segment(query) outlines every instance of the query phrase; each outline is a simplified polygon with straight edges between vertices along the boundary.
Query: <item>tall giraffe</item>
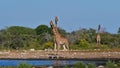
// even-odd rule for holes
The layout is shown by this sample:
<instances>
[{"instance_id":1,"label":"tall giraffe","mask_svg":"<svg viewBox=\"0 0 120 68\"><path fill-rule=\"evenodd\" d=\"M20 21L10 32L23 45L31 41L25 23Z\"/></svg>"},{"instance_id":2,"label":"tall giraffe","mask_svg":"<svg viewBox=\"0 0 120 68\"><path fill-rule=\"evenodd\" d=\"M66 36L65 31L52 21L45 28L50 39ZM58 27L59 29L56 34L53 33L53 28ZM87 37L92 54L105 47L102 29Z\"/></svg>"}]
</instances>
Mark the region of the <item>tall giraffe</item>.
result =
<instances>
[{"instance_id":1,"label":"tall giraffe","mask_svg":"<svg viewBox=\"0 0 120 68\"><path fill-rule=\"evenodd\" d=\"M61 35L58 31L56 27L54 27L54 25L52 21L50 21L50 23L54 36L54 50L57 50L55 49L60 50L60 49L62 45L64 50L69 50L69 46L67 45L69 44L68 41L65 37L61 36Z\"/></svg>"},{"instance_id":2,"label":"tall giraffe","mask_svg":"<svg viewBox=\"0 0 120 68\"><path fill-rule=\"evenodd\" d=\"M101 45L100 44L101 39L100 34L100 29L101 27L99 23L98 28L97 39L96 37L97 41L97 46Z\"/></svg>"}]
</instances>

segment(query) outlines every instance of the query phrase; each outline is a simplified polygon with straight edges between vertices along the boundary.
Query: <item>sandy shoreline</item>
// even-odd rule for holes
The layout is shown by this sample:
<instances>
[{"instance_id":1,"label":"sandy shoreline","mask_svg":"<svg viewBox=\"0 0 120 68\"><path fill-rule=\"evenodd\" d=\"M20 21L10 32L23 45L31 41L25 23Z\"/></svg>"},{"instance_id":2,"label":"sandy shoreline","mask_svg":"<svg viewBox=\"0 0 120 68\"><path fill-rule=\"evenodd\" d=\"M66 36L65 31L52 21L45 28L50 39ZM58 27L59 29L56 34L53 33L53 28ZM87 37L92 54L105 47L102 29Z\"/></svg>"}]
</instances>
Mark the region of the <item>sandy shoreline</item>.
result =
<instances>
[{"instance_id":1,"label":"sandy shoreline","mask_svg":"<svg viewBox=\"0 0 120 68\"><path fill-rule=\"evenodd\" d=\"M116 60L120 60L120 50L115 51L113 50L107 50L103 51L97 50L92 50L88 51L90 50L82 51L84 50L80 51L76 50L77 51L73 50L75 51L49 51L37 50L33 51L27 50L23 50L17 51L19 50L16 50L12 51L0 51L0 59L45 59L43 60L48 59L64 59L62 60L66 59L70 60L68 59L80 59L85 60L83 59L87 60L88 58L88 60L92 59L103 60L113 59Z\"/></svg>"}]
</instances>

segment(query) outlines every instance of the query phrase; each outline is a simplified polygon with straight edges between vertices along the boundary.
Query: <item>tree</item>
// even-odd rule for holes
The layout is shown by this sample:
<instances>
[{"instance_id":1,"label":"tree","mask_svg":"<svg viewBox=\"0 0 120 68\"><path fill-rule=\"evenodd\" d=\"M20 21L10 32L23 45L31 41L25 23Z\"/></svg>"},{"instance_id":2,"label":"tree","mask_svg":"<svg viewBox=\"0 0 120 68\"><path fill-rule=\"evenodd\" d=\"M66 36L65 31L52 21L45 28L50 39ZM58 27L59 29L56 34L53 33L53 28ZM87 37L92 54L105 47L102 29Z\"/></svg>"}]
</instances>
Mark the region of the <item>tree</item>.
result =
<instances>
[{"instance_id":1,"label":"tree","mask_svg":"<svg viewBox=\"0 0 120 68\"><path fill-rule=\"evenodd\" d=\"M50 28L46 25L38 25L40 26L36 27L35 31L36 31L38 37L37 38L37 39L42 46L45 42L46 42L50 41L52 38L51 33L52 35L52 31L51 28Z\"/></svg>"},{"instance_id":2,"label":"tree","mask_svg":"<svg viewBox=\"0 0 120 68\"><path fill-rule=\"evenodd\" d=\"M34 41L36 38L36 31L35 33L34 29L29 28L20 26L13 26L6 28L4 32L3 33L5 36L5 40L4 45L5 47L14 49L21 48L25 46L29 46L29 43L33 41L36 42Z\"/></svg>"},{"instance_id":3,"label":"tree","mask_svg":"<svg viewBox=\"0 0 120 68\"><path fill-rule=\"evenodd\" d=\"M46 33L44 34L42 34L38 35L37 39L41 45L45 43L46 42L51 41L53 38L54 37L50 35L52 34Z\"/></svg>"},{"instance_id":4,"label":"tree","mask_svg":"<svg viewBox=\"0 0 120 68\"><path fill-rule=\"evenodd\" d=\"M89 32L87 33L89 36L87 39L89 43L93 43L97 41L95 41L96 37L96 30L91 28L87 31Z\"/></svg>"},{"instance_id":5,"label":"tree","mask_svg":"<svg viewBox=\"0 0 120 68\"><path fill-rule=\"evenodd\" d=\"M51 28L47 27L49 26L43 25L39 25L35 30L37 34L38 35L47 33L51 34L52 31Z\"/></svg>"},{"instance_id":6,"label":"tree","mask_svg":"<svg viewBox=\"0 0 120 68\"><path fill-rule=\"evenodd\" d=\"M6 40L4 33L3 35L4 30L0 30L0 47L3 48L4 46L5 38Z\"/></svg>"},{"instance_id":7,"label":"tree","mask_svg":"<svg viewBox=\"0 0 120 68\"><path fill-rule=\"evenodd\" d=\"M58 28L59 33L63 36L65 36L67 33L64 29L60 28Z\"/></svg>"},{"instance_id":8,"label":"tree","mask_svg":"<svg viewBox=\"0 0 120 68\"><path fill-rule=\"evenodd\" d=\"M20 26L12 26L7 28L7 32L10 32L11 35L21 35L19 34L26 35L35 35L36 34L34 30L34 29L29 28Z\"/></svg>"}]
</instances>

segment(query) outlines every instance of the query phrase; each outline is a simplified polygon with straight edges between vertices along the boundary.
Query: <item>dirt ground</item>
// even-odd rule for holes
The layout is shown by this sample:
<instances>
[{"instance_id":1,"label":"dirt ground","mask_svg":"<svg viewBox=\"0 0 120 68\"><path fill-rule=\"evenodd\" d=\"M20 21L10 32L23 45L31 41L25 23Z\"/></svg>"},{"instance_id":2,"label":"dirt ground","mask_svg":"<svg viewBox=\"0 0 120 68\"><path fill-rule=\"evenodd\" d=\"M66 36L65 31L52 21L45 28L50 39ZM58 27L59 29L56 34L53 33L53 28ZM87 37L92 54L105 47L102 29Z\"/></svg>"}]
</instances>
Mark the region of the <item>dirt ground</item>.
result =
<instances>
[{"instance_id":1,"label":"dirt ground","mask_svg":"<svg viewBox=\"0 0 120 68\"><path fill-rule=\"evenodd\" d=\"M63 51L51 51L37 50L10 50L12 51L8 50L2 50L4 51L0 51L0 59L120 59L120 50L77 50Z\"/></svg>"}]
</instances>

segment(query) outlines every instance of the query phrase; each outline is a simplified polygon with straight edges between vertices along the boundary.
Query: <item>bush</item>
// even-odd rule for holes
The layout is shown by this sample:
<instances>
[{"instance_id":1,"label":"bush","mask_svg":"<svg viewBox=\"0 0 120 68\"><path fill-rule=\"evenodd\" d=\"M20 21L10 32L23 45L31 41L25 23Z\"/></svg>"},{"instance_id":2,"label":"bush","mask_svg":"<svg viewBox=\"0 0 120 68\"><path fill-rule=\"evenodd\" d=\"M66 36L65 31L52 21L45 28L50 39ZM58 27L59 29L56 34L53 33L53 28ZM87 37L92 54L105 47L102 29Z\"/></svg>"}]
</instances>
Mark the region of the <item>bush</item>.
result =
<instances>
[{"instance_id":1,"label":"bush","mask_svg":"<svg viewBox=\"0 0 120 68\"><path fill-rule=\"evenodd\" d=\"M69 48L73 50L79 49L78 48L78 46L76 45L69 45Z\"/></svg>"},{"instance_id":2,"label":"bush","mask_svg":"<svg viewBox=\"0 0 120 68\"><path fill-rule=\"evenodd\" d=\"M100 49L109 49L108 45L102 45L101 44Z\"/></svg>"},{"instance_id":3,"label":"bush","mask_svg":"<svg viewBox=\"0 0 120 68\"><path fill-rule=\"evenodd\" d=\"M88 66L88 68L96 68L96 65L94 64L89 63Z\"/></svg>"},{"instance_id":4,"label":"bush","mask_svg":"<svg viewBox=\"0 0 120 68\"><path fill-rule=\"evenodd\" d=\"M66 64L64 67L65 68L69 68Z\"/></svg>"},{"instance_id":5,"label":"bush","mask_svg":"<svg viewBox=\"0 0 120 68\"><path fill-rule=\"evenodd\" d=\"M109 68L117 68L116 64L114 62L110 61L109 60L106 64L106 67Z\"/></svg>"},{"instance_id":6,"label":"bush","mask_svg":"<svg viewBox=\"0 0 120 68\"><path fill-rule=\"evenodd\" d=\"M86 68L86 65L85 64L81 62L77 62L73 67L74 68Z\"/></svg>"},{"instance_id":7,"label":"bush","mask_svg":"<svg viewBox=\"0 0 120 68\"><path fill-rule=\"evenodd\" d=\"M53 42L46 42L44 45L44 49L51 48L53 49Z\"/></svg>"},{"instance_id":8,"label":"bush","mask_svg":"<svg viewBox=\"0 0 120 68\"><path fill-rule=\"evenodd\" d=\"M80 40L79 47L83 49L88 49L90 45L85 39L81 39L83 40Z\"/></svg>"},{"instance_id":9,"label":"bush","mask_svg":"<svg viewBox=\"0 0 120 68\"><path fill-rule=\"evenodd\" d=\"M117 64L117 68L118 66L120 68L120 60Z\"/></svg>"},{"instance_id":10,"label":"bush","mask_svg":"<svg viewBox=\"0 0 120 68\"><path fill-rule=\"evenodd\" d=\"M24 62L20 63L17 67L18 68L32 68L32 66L31 65Z\"/></svg>"}]
</instances>

